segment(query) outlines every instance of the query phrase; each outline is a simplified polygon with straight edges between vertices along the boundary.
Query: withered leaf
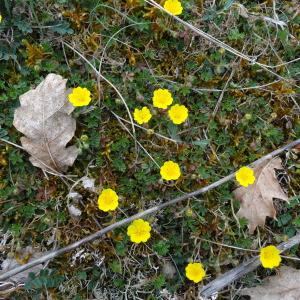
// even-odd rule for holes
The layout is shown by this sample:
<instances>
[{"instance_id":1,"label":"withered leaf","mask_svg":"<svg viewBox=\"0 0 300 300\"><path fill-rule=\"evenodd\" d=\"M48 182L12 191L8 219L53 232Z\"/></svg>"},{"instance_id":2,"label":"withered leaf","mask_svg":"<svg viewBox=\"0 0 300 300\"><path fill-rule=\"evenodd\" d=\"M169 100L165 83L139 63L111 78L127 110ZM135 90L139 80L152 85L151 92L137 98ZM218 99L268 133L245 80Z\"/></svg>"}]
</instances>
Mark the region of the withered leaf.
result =
<instances>
[{"instance_id":1,"label":"withered leaf","mask_svg":"<svg viewBox=\"0 0 300 300\"><path fill-rule=\"evenodd\" d=\"M22 249L16 254L16 258L7 258L2 262L0 270L0 274L4 274L8 271L17 267L18 267L27 262L29 262L42 256L42 253L38 251L30 246L26 246L28 247ZM43 267L42 263L38 265L33 267L29 269L12 276L9 279L10 282L23 283L27 280L29 273L38 273Z\"/></svg>"},{"instance_id":2,"label":"withered leaf","mask_svg":"<svg viewBox=\"0 0 300 300\"><path fill-rule=\"evenodd\" d=\"M26 136L21 138L22 147L31 155L30 160L33 165L42 169L50 171L63 171L69 166L73 164L78 154L78 149L74 146L66 147L67 143L71 140L74 135L76 127L76 122L69 114L75 109L67 99L66 82L67 80L56 74L49 74L36 88L31 90L20 96L20 102L21 106L15 110L13 123L17 130L23 133Z\"/></svg>"},{"instance_id":3,"label":"withered leaf","mask_svg":"<svg viewBox=\"0 0 300 300\"><path fill-rule=\"evenodd\" d=\"M279 270L277 275L269 277L264 280L262 285L252 288L243 289L241 292L242 295L247 295L251 297L251 300L287 300L300 299L300 271L290 267L282 266Z\"/></svg>"},{"instance_id":4,"label":"withered leaf","mask_svg":"<svg viewBox=\"0 0 300 300\"><path fill-rule=\"evenodd\" d=\"M4 281L0 281L0 299L13 299L10 294L12 294L20 289L24 288L24 284L28 279L30 273L38 274L43 267L42 263L29 269L12 276L8 280ZM1 263L0 268L0 275L4 274L10 270L19 267L24 263L29 262L42 256L42 253L37 251L30 246L25 247L27 248L23 248L17 253L15 258L7 258Z\"/></svg>"},{"instance_id":5,"label":"withered leaf","mask_svg":"<svg viewBox=\"0 0 300 300\"><path fill-rule=\"evenodd\" d=\"M276 177L275 169L282 169L282 163L280 158L274 158L258 166L254 170L256 179L254 184L247 187L240 187L235 190L234 193L235 198L240 201L241 204L240 209L237 214L240 217L245 217L249 222L249 229L250 233L253 233L257 226L264 226L266 217L268 216L274 218L276 215L276 211L273 204L273 198L277 198L285 201L289 200L286 194L282 189Z\"/></svg>"}]
</instances>

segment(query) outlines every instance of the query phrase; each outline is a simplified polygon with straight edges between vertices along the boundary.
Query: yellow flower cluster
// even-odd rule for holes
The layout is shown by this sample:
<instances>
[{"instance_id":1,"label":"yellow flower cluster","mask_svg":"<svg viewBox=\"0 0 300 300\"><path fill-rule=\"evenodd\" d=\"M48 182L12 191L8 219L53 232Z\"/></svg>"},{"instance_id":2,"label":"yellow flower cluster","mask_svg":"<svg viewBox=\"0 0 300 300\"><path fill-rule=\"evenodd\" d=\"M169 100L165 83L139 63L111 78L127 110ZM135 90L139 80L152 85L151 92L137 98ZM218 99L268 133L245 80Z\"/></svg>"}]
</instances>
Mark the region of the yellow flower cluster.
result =
<instances>
[{"instance_id":1,"label":"yellow flower cluster","mask_svg":"<svg viewBox=\"0 0 300 300\"><path fill-rule=\"evenodd\" d=\"M176 0L167 0L164 4L164 8L170 13L174 15L180 15L182 13L183 9L180 1Z\"/></svg>"},{"instance_id":2,"label":"yellow flower cluster","mask_svg":"<svg viewBox=\"0 0 300 300\"><path fill-rule=\"evenodd\" d=\"M159 108L163 109L167 109L169 105L173 104L173 99L172 95L170 91L166 89L158 89L154 91L154 92L152 100L153 100L153 106ZM176 104L172 106L171 106L168 112L169 117L173 123L177 125L182 123L185 122L188 117L188 109L183 105Z\"/></svg>"},{"instance_id":3,"label":"yellow flower cluster","mask_svg":"<svg viewBox=\"0 0 300 300\"><path fill-rule=\"evenodd\" d=\"M0 24L2 21L2 15L0 13Z\"/></svg>"},{"instance_id":4,"label":"yellow flower cluster","mask_svg":"<svg viewBox=\"0 0 300 300\"><path fill-rule=\"evenodd\" d=\"M186 276L187 278L195 283L198 283L203 280L203 279L206 275L206 273L201 263L196 262L194 263L190 263L186 266L185 270Z\"/></svg>"},{"instance_id":5,"label":"yellow flower cluster","mask_svg":"<svg viewBox=\"0 0 300 300\"><path fill-rule=\"evenodd\" d=\"M167 89L158 89L154 91L152 101L153 99L153 105L158 108L165 109L170 105L172 104L173 100L173 98L171 92Z\"/></svg>"},{"instance_id":6,"label":"yellow flower cluster","mask_svg":"<svg viewBox=\"0 0 300 300\"><path fill-rule=\"evenodd\" d=\"M236 179L240 185L244 186L242 187L247 187L255 182L255 178L253 169L244 166L237 171L235 175Z\"/></svg>"},{"instance_id":7,"label":"yellow flower cluster","mask_svg":"<svg viewBox=\"0 0 300 300\"><path fill-rule=\"evenodd\" d=\"M144 107L141 109L136 108L134 111L134 119L137 123L141 125L141 124L148 123L152 116L151 112L150 111L147 107Z\"/></svg>"},{"instance_id":8,"label":"yellow flower cluster","mask_svg":"<svg viewBox=\"0 0 300 300\"><path fill-rule=\"evenodd\" d=\"M91 94L89 90L87 88L77 87L78 88L74 88L70 94L68 96L69 101L73 104L73 106L79 107L81 106L85 106L89 104L91 100Z\"/></svg>"},{"instance_id":9,"label":"yellow flower cluster","mask_svg":"<svg viewBox=\"0 0 300 300\"><path fill-rule=\"evenodd\" d=\"M168 112L168 114L173 123L177 125L180 124L182 124L188 117L188 109L183 105L175 104L177 105L173 105Z\"/></svg>"},{"instance_id":10,"label":"yellow flower cluster","mask_svg":"<svg viewBox=\"0 0 300 300\"><path fill-rule=\"evenodd\" d=\"M156 89L153 94L152 100L153 102L153 106L157 108L163 109L167 109L169 105L173 104L173 97L171 93L168 89ZM183 105L176 104L172 106L168 111L168 115L172 122L177 125L184 123L187 119L189 113L187 108ZM136 108L134 111L134 119L138 124L142 124L147 123L151 119L152 115L150 111L146 106L141 109Z\"/></svg>"},{"instance_id":11,"label":"yellow flower cluster","mask_svg":"<svg viewBox=\"0 0 300 300\"><path fill-rule=\"evenodd\" d=\"M279 266L281 261L280 250L276 247L272 245L260 249L260 260L264 268L272 268L277 267Z\"/></svg>"},{"instance_id":12,"label":"yellow flower cluster","mask_svg":"<svg viewBox=\"0 0 300 300\"><path fill-rule=\"evenodd\" d=\"M98 198L98 205L99 209L105 212L115 210L118 206L118 196L115 191L109 188L108 189L104 189L101 193Z\"/></svg>"},{"instance_id":13,"label":"yellow flower cluster","mask_svg":"<svg viewBox=\"0 0 300 300\"><path fill-rule=\"evenodd\" d=\"M180 168L178 164L172 161L166 161L160 169L160 173L162 178L166 180L176 180L180 177L181 173Z\"/></svg>"},{"instance_id":14,"label":"yellow flower cluster","mask_svg":"<svg viewBox=\"0 0 300 300\"><path fill-rule=\"evenodd\" d=\"M150 224L148 222L141 219L140 219L133 221L127 230L127 234L132 242L137 243L145 242L150 238L151 234L150 235L151 228ZM115 191L109 188L108 189L104 189L100 194L98 198L98 205L99 209L105 212L112 211L113 211L117 208L119 203L118 202L119 197Z\"/></svg>"},{"instance_id":15,"label":"yellow flower cluster","mask_svg":"<svg viewBox=\"0 0 300 300\"><path fill-rule=\"evenodd\" d=\"M148 222L141 219L137 219L132 222L130 226L128 226L127 230L127 234L130 238L131 241L138 244L142 242L146 242L150 237L151 226L150 225Z\"/></svg>"}]
</instances>

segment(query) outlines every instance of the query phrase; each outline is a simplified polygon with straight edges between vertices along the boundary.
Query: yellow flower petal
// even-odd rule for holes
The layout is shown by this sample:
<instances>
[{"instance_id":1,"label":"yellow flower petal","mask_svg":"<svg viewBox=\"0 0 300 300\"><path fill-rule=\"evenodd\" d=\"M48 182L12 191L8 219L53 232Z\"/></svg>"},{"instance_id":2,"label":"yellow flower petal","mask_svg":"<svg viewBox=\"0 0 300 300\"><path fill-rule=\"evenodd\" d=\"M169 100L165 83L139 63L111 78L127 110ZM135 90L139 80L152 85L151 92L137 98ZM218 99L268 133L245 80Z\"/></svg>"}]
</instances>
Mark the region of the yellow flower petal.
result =
<instances>
[{"instance_id":1,"label":"yellow flower petal","mask_svg":"<svg viewBox=\"0 0 300 300\"><path fill-rule=\"evenodd\" d=\"M81 106L85 106L89 104L91 100L91 94L89 90L87 88L77 87L72 90L72 94L71 92L68 96L69 101L75 106L77 107Z\"/></svg>"},{"instance_id":2,"label":"yellow flower petal","mask_svg":"<svg viewBox=\"0 0 300 300\"><path fill-rule=\"evenodd\" d=\"M235 175L236 179L240 185L244 186L245 187L254 183L255 181L254 171L251 168L247 167L242 167L237 171Z\"/></svg>"},{"instance_id":3,"label":"yellow flower petal","mask_svg":"<svg viewBox=\"0 0 300 300\"><path fill-rule=\"evenodd\" d=\"M165 109L171 104L172 104L173 100L171 92L167 89L158 89L154 91L152 101L153 99L153 105L158 108Z\"/></svg>"},{"instance_id":4,"label":"yellow flower petal","mask_svg":"<svg viewBox=\"0 0 300 300\"><path fill-rule=\"evenodd\" d=\"M185 122L188 117L188 109L183 105L176 104L176 105L171 106L171 107L168 112L168 114L173 123L178 125L179 124L183 124L181 123Z\"/></svg>"},{"instance_id":5,"label":"yellow flower petal","mask_svg":"<svg viewBox=\"0 0 300 300\"><path fill-rule=\"evenodd\" d=\"M118 196L115 191L109 188L108 189L104 189L101 193L98 198L98 205L99 209L106 212L111 210L111 211L115 210L118 206Z\"/></svg>"},{"instance_id":6,"label":"yellow flower petal","mask_svg":"<svg viewBox=\"0 0 300 300\"><path fill-rule=\"evenodd\" d=\"M260 260L264 268L272 268L277 267L279 266L281 261L280 250L275 247L276 246L271 245L266 247L265 247L260 250Z\"/></svg>"},{"instance_id":7,"label":"yellow flower petal","mask_svg":"<svg viewBox=\"0 0 300 300\"><path fill-rule=\"evenodd\" d=\"M164 5L164 8L170 13L174 15L180 15L182 13L183 9L180 1L176 0L167 0Z\"/></svg>"},{"instance_id":8,"label":"yellow flower petal","mask_svg":"<svg viewBox=\"0 0 300 300\"><path fill-rule=\"evenodd\" d=\"M166 161L160 169L160 173L163 179L168 180L176 180L180 177L181 173L180 168L178 164L172 161Z\"/></svg>"},{"instance_id":9,"label":"yellow flower petal","mask_svg":"<svg viewBox=\"0 0 300 300\"><path fill-rule=\"evenodd\" d=\"M150 230L151 232L151 227L149 223L148 222L141 219L136 219L138 220L134 220L128 227L127 230L127 234L132 242L137 243L145 242L151 237Z\"/></svg>"},{"instance_id":10,"label":"yellow flower petal","mask_svg":"<svg viewBox=\"0 0 300 300\"><path fill-rule=\"evenodd\" d=\"M151 112L150 111L147 107L144 107L141 109L136 108L134 111L134 119L137 123L141 125L141 124L148 123L152 116Z\"/></svg>"},{"instance_id":11,"label":"yellow flower petal","mask_svg":"<svg viewBox=\"0 0 300 300\"><path fill-rule=\"evenodd\" d=\"M206 275L206 273L201 263L190 263L185 267L186 276L188 279L196 283L200 282Z\"/></svg>"}]
</instances>

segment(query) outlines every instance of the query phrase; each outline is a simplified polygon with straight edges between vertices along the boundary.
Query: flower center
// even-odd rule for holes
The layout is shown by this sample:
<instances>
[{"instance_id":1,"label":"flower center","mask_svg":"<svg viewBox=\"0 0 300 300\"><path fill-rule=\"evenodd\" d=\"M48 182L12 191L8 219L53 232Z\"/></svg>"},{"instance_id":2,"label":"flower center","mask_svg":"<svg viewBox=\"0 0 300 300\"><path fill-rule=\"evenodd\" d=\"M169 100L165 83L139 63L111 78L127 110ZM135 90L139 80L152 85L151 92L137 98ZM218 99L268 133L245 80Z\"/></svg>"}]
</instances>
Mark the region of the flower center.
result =
<instances>
[{"instance_id":1,"label":"flower center","mask_svg":"<svg viewBox=\"0 0 300 300\"><path fill-rule=\"evenodd\" d=\"M135 230L135 234L139 236L144 235L146 232L147 234L146 230L145 230L138 228Z\"/></svg>"},{"instance_id":2,"label":"flower center","mask_svg":"<svg viewBox=\"0 0 300 300\"><path fill-rule=\"evenodd\" d=\"M105 205L106 204L110 204L112 201L113 200L109 197L105 197L104 200Z\"/></svg>"},{"instance_id":3,"label":"flower center","mask_svg":"<svg viewBox=\"0 0 300 300\"><path fill-rule=\"evenodd\" d=\"M269 260L271 260L275 258L275 257L274 253L270 252L265 252L263 255L264 259Z\"/></svg>"}]
</instances>

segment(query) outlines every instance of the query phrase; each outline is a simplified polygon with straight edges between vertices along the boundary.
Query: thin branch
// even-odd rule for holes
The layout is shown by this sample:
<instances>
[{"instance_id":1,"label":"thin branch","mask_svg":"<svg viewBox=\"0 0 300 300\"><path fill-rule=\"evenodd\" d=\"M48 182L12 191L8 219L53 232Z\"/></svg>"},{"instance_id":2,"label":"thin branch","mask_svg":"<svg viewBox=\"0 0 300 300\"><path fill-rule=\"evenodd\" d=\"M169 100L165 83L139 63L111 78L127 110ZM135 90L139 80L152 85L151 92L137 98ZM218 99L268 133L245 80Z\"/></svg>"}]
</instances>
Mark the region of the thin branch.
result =
<instances>
[{"instance_id":1,"label":"thin branch","mask_svg":"<svg viewBox=\"0 0 300 300\"><path fill-rule=\"evenodd\" d=\"M165 202L161 204L129 217L110 225L86 237L63 248L49 252L47 254L28 263L5 272L4 274L0 274L0 281L7 280L12 276L19 273L50 260L56 257L73 250L87 243L89 243L101 237L105 234L113 230L129 223L136 219L143 218L149 215L162 210L164 208L183 201L200 195L218 187L223 184L233 179L236 173L234 172L209 185L190 193L183 195L171 200ZM286 150L291 149L300 144L300 138L262 157L251 164L251 167L254 167L269 159L273 158L274 156L278 155Z\"/></svg>"},{"instance_id":2,"label":"thin branch","mask_svg":"<svg viewBox=\"0 0 300 300\"><path fill-rule=\"evenodd\" d=\"M199 299L206 299L217 295L218 291L229 285L229 284L245 275L254 270L260 265L260 261L259 256L256 256L243 263L237 267L225 273L209 283L201 289L199 295ZM287 241L278 245L278 249L282 252L287 250L300 243L300 233L299 233Z\"/></svg>"}]
</instances>

